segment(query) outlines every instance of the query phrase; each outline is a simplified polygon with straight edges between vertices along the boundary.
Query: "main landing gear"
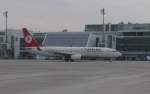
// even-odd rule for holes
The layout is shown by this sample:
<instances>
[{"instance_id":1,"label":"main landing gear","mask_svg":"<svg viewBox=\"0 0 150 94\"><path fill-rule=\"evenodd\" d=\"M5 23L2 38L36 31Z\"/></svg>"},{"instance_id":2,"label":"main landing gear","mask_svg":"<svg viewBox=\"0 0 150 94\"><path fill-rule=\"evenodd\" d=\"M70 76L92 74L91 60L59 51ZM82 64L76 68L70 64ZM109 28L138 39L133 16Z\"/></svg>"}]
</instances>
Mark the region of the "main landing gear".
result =
<instances>
[{"instance_id":1,"label":"main landing gear","mask_svg":"<svg viewBox=\"0 0 150 94\"><path fill-rule=\"evenodd\" d=\"M69 62L74 62L73 58L72 60L70 56L66 56L68 57L64 57L64 60L67 62L71 61Z\"/></svg>"}]
</instances>

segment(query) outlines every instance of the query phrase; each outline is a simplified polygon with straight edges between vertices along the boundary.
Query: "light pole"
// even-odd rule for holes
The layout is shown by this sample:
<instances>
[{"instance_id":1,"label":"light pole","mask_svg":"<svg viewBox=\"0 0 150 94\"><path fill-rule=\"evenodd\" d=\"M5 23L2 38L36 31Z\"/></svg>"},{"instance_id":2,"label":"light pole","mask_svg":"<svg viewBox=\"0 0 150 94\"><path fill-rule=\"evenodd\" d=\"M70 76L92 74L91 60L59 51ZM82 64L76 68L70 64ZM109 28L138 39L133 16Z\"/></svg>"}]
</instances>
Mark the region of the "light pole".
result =
<instances>
[{"instance_id":1,"label":"light pole","mask_svg":"<svg viewBox=\"0 0 150 94\"><path fill-rule=\"evenodd\" d=\"M105 8L101 9L101 13L103 17L103 26L102 39L102 46L105 47L105 9L103 9Z\"/></svg>"},{"instance_id":2,"label":"light pole","mask_svg":"<svg viewBox=\"0 0 150 94\"><path fill-rule=\"evenodd\" d=\"M4 11L6 12L3 12L4 17L6 18L6 23L5 21L6 26L5 31L6 29L5 34L5 39L6 37L5 41L5 45L6 43L4 54L5 52L5 57L8 57L7 51L8 41L7 30L8 32L7 27L7 23L8 15L8 11Z\"/></svg>"},{"instance_id":3,"label":"light pole","mask_svg":"<svg viewBox=\"0 0 150 94\"><path fill-rule=\"evenodd\" d=\"M6 37L6 41L5 39L6 45L8 43L8 39L7 32L8 31L7 27L7 23L8 15L8 11L5 11L3 14L6 19L6 23L5 21L6 26L5 30L7 31L5 31L6 35L5 33Z\"/></svg>"}]
</instances>

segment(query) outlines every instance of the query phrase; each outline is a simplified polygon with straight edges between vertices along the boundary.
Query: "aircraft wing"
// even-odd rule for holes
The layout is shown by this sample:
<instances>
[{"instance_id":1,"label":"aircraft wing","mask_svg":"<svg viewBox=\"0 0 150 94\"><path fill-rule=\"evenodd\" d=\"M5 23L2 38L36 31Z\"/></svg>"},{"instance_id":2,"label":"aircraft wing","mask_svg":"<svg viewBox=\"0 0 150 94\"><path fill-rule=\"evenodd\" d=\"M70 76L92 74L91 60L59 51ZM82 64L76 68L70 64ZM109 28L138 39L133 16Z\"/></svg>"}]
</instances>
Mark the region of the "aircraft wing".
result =
<instances>
[{"instance_id":1,"label":"aircraft wing","mask_svg":"<svg viewBox=\"0 0 150 94\"><path fill-rule=\"evenodd\" d=\"M54 55L63 56L71 56L73 54L69 52L66 52L56 51L48 49L46 52L56 54Z\"/></svg>"}]
</instances>

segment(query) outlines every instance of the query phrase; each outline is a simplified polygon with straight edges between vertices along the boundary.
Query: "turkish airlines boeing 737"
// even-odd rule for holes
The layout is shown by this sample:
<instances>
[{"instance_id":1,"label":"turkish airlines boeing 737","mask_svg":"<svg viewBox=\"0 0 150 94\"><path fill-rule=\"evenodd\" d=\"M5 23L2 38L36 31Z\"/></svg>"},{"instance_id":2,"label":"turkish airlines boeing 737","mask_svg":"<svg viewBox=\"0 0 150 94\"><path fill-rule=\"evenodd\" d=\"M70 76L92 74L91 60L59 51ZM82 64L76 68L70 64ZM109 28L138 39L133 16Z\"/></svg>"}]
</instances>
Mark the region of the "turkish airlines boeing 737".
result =
<instances>
[{"instance_id":1,"label":"turkish airlines boeing 737","mask_svg":"<svg viewBox=\"0 0 150 94\"><path fill-rule=\"evenodd\" d=\"M100 57L111 58L115 58L121 56L121 53L117 51L116 50L116 49L107 48L103 47L44 47L38 43L36 39L30 34L26 28L23 28L22 30L23 32L25 43L26 48L33 53L41 55L50 56L48 57L54 56L63 57L65 61L70 61L68 60L72 61L77 59L81 59L83 57Z\"/></svg>"}]
</instances>

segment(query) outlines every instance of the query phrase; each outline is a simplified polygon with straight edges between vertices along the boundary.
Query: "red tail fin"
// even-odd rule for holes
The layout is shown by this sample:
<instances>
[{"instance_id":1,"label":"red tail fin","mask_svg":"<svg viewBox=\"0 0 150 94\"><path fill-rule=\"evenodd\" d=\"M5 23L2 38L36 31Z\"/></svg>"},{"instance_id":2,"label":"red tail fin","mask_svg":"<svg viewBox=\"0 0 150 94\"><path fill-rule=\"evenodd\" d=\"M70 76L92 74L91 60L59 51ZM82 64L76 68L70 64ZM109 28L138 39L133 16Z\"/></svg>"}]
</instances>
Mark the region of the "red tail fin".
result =
<instances>
[{"instance_id":1,"label":"red tail fin","mask_svg":"<svg viewBox=\"0 0 150 94\"><path fill-rule=\"evenodd\" d=\"M37 47L35 48L40 49L41 46L34 37L30 34L26 28L23 28L22 30L24 37L25 42L25 46L29 48L32 47Z\"/></svg>"}]
</instances>

